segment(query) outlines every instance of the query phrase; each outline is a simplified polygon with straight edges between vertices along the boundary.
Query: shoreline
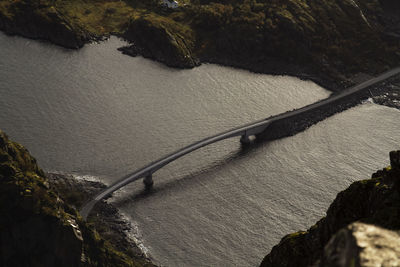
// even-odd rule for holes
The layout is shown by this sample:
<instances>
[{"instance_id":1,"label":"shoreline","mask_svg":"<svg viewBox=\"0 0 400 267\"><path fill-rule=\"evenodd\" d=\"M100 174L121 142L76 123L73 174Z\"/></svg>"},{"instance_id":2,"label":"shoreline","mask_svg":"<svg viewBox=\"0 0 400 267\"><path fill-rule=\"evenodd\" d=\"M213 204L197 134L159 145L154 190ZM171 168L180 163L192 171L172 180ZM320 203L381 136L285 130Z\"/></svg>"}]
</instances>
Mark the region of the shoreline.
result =
<instances>
[{"instance_id":1,"label":"shoreline","mask_svg":"<svg viewBox=\"0 0 400 267\"><path fill-rule=\"evenodd\" d=\"M313 82L331 92L339 92L355 84L351 79L344 81L336 81L332 79L327 75L322 72L315 73L310 67L291 64L286 63L282 61L271 58L269 65L255 65L248 63L239 63L234 61L209 57L201 57L195 66L187 66L171 65L164 61L137 51L139 49L131 49L131 43L126 37L121 34L114 33L97 36L91 36L74 46L72 46L68 43L61 43L52 41L50 38L45 38L38 36L34 36L27 34L16 33L12 31L10 32L2 28L0 23L0 30L7 36L14 37L14 36L51 44L67 49L74 50L78 50L87 45L94 44L99 44L104 41L106 41L112 36L116 37L128 43L127 44L116 49L122 53L122 54L133 57L139 56L160 63L169 68L182 69L189 69L197 67L203 64L212 64L244 70L259 74L272 75L286 75L295 77L304 80L308 80Z\"/></svg>"},{"instance_id":2,"label":"shoreline","mask_svg":"<svg viewBox=\"0 0 400 267\"><path fill-rule=\"evenodd\" d=\"M0 30L9 35L17 35L33 39L44 40L66 48L78 49L91 42L99 42L113 35L123 39L129 43L118 50L131 56L141 55L171 67L183 69L196 67L204 63L210 63L248 70L257 73L276 75L292 75L304 80L310 80L333 92L337 92L355 84L354 76L361 74L375 76L400 64L400 28L396 27L400 17L395 11L400 7L379 3L374 7L363 4L354 6L339 2L331 5L325 3L302 5L290 2L287 6L282 7L277 3L259 3L257 7L244 3L191 3L175 9L166 9L156 4L130 3L124 1L114 2L90 2L82 1L72 2L21 1L17 3L7 0L0 7ZM249 9L248 13L235 14L236 10ZM332 12L332 18L323 12Z\"/></svg>"},{"instance_id":3,"label":"shoreline","mask_svg":"<svg viewBox=\"0 0 400 267\"><path fill-rule=\"evenodd\" d=\"M137 230L133 222L130 220L113 205L105 200L101 200L96 206L87 220L88 223L93 225L97 232L115 248L136 260L144 261L149 266L156 266L152 261L151 257L146 250L137 234ZM47 172L46 175L51 189L58 193L64 201L71 205L77 210L87 200L89 196L107 186L100 181L88 180L83 176L53 172Z\"/></svg>"},{"instance_id":4,"label":"shoreline","mask_svg":"<svg viewBox=\"0 0 400 267\"><path fill-rule=\"evenodd\" d=\"M338 193L326 211L326 215L305 231L300 231L285 235L264 258L260 266L264 267L331 266L367 266L374 265L383 266L394 259L398 260L399 252L390 245L399 242L399 237L394 232L390 233L391 239L382 239L382 232L386 230L398 231L400 227L398 218L399 204L400 151L391 151L389 155L390 165L373 173L371 178L354 182L344 190ZM354 228L354 224L364 224L368 227L378 227L373 232ZM370 237L368 242L362 238L363 234ZM343 235L343 231L349 231L349 235Z\"/></svg>"},{"instance_id":5,"label":"shoreline","mask_svg":"<svg viewBox=\"0 0 400 267\"><path fill-rule=\"evenodd\" d=\"M72 47L65 43L58 43L46 38L21 34L20 33L10 32L2 28L0 22L0 29L6 36L13 37L18 37L51 44L61 47L65 49L78 50L84 47L85 45L96 44L106 41L113 36L127 42L127 45L117 48L122 54L133 57L139 56L162 64L169 68L182 69L189 69L197 67L203 64L214 64L225 67L230 67L235 69L244 70L259 74L272 75L292 76L305 81L311 81L331 92L334 94L342 91L363 81L367 77L371 77L371 75L362 72L356 73L347 78L343 78L342 80L334 80L323 72L322 71L316 72L309 66L303 66L287 63L284 61L271 58L268 64L255 65L250 63L236 62L234 60L215 58L217 57L201 57L195 66L172 66L164 61L158 59L141 53L136 50L131 50L130 46L130 41L123 34L113 33L97 36L91 36L86 39L78 46ZM386 101L380 100L379 103L393 107L397 107L397 105ZM396 95L393 96L393 90L388 89L388 92L378 92L382 94L387 93L391 96L397 99ZM363 77L364 79L359 80L359 77Z\"/></svg>"},{"instance_id":6,"label":"shoreline","mask_svg":"<svg viewBox=\"0 0 400 267\"><path fill-rule=\"evenodd\" d=\"M276 75L288 75L297 77L303 80L309 80L334 93L339 92L356 83L355 76L359 74L363 75L362 71L347 76L345 71L339 73L337 65L345 65L345 63L336 64L331 62L316 66L313 61L303 61L308 63L301 65L294 63L289 63L287 59L262 58L262 61L242 60L236 55L231 58L225 55L217 56L211 48L211 55L206 53L192 57L191 51L188 53L180 51L171 53L155 54L155 47L148 49L143 44L155 37L148 34L154 29L149 26L143 31L149 35L144 37L140 46L132 45L133 40L137 40L137 33L133 34L112 32L107 34L97 35L86 31L78 32L61 16L55 13L52 15L55 20L45 21L38 16L24 19L14 22L3 16L0 11L0 28L6 35L19 36L36 40L41 40L70 49L79 49L86 44L104 41L112 35L130 42L130 46L119 48L120 51L131 56L141 55L171 67L184 69L196 67L204 63L208 63L248 70L257 73ZM269 129L272 134L260 134L260 142L277 139L294 135L327 118L357 105L367 98L372 98L375 103L400 110L400 77L398 75L388 80L380 83L360 92L333 103L317 112L309 113L296 121L289 121L273 130ZM155 266L151 259L141 247L140 241L129 236L129 229L134 230L135 226L114 206L106 201L100 201L87 221L93 224L100 234L115 247L135 259L143 260L150 266ZM96 182L76 179L73 175L65 174L47 173L52 188L65 198L65 202L74 204L78 208L88 196L106 186L100 182ZM388 67L383 62L379 62L376 69L371 72ZM155 39L163 40L165 33L156 33ZM29 19L36 22L27 27ZM182 54L190 56L187 58L179 58ZM326 69L319 69L323 65ZM298 63L304 59L298 59ZM168 47L168 42L164 41ZM315 52L307 51L311 54Z\"/></svg>"},{"instance_id":7,"label":"shoreline","mask_svg":"<svg viewBox=\"0 0 400 267\"><path fill-rule=\"evenodd\" d=\"M372 77L368 74L361 72L355 74L345 80L332 80L329 76L322 72L315 73L309 66L300 66L293 64L287 64L283 61L272 59L268 65L255 65L244 63L240 63L228 60L209 57L204 57L199 61L197 65L191 67L179 66L172 66L163 61L142 54L135 51L130 50L129 46L123 46L116 49L122 53L122 54L133 57L139 56L160 63L169 68L182 69L189 69L197 67L203 64L215 64L220 66L249 71L253 73L269 75L292 76L305 81L311 81L329 91L333 93L341 92L347 88L355 85L359 82L358 77ZM122 40L128 44L130 41L120 34L114 33L98 36L92 36L84 41L82 44L76 47L72 47L62 43L57 43L45 38L37 37L16 33L10 33L1 28L1 23L0 25L0 29L6 36L13 37L17 37L29 39L35 41L56 45L65 49L78 50L82 48L86 45L95 44L100 44L113 36Z\"/></svg>"},{"instance_id":8,"label":"shoreline","mask_svg":"<svg viewBox=\"0 0 400 267\"><path fill-rule=\"evenodd\" d=\"M136 239L129 236L129 232L135 231L135 225L111 203L107 203L107 200L102 200L96 207L87 220L94 224L97 231L105 237L113 246L136 259L144 259L148 264L153 264L152 259L141 246L140 239ZM290 135L294 135L327 118L357 105L362 104L362 100L370 97L381 101L383 105L399 109L400 111L400 94L396 94L396 90L400 87L400 75L397 75L376 85L368 87L360 92L342 101L340 105L333 105L335 109L327 108L329 114L321 113L316 122L308 117L304 120L300 120L302 124L298 127L302 129L293 130ZM85 202L90 196L107 186L99 181L86 180L85 178L79 179L75 175L55 173L46 173L51 186L56 189L60 195L68 198L68 192L79 192L84 198L78 200L76 207L78 211L79 205ZM263 142L284 137L285 136L276 136L267 138L264 135L259 142ZM69 200L68 203L74 203L74 200ZM127 250L128 246L132 248Z\"/></svg>"},{"instance_id":9,"label":"shoreline","mask_svg":"<svg viewBox=\"0 0 400 267\"><path fill-rule=\"evenodd\" d=\"M294 135L305 130L309 127L334 115L358 105L368 98L372 98L375 103L400 110L400 93L396 90L400 89L400 73L394 76L377 84L369 86L348 96L335 100L331 103L309 110L305 112L271 124L264 132L256 135L256 142L262 143L268 141L274 140Z\"/></svg>"}]
</instances>

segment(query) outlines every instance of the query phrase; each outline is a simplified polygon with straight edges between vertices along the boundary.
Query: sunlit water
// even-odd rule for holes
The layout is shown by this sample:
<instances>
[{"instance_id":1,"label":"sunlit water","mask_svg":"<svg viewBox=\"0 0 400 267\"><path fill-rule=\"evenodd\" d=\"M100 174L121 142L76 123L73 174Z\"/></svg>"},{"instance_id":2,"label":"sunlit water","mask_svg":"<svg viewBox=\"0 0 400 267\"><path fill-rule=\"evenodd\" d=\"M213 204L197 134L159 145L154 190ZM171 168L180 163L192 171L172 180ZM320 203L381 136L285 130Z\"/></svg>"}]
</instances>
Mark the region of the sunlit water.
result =
<instances>
[{"instance_id":1,"label":"sunlit water","mask_svg":"<svg viewBox=\"0 0 400 267\"><path fill-rule=\"evenodd\" d=\"M88 46L78 51L72 51L21 38L11 38L0 34L0 127L13 139L25 145L46 170L97 176L107 184L164 155L202 138L233 127L308 104L329 96L329 92L310 82L291 77L262 75L214 65L206 65L190 70L170 69L149 60L124 56L115 49L124 43L115 38L103 43ZM206 147L175 162L154 174L155 185L152 193L144 195L142 182L137 182L116 193L113 201L137 224L143 242L156 262L166 266L256 266L285 233L309 227L321 217L336 194L354 180L366 178L375 170L388 164L388 151L400 148L400 111L368 103L332 117L295 136L243 149L237 139L228 140Z\"/></svg>"}]
</instances>

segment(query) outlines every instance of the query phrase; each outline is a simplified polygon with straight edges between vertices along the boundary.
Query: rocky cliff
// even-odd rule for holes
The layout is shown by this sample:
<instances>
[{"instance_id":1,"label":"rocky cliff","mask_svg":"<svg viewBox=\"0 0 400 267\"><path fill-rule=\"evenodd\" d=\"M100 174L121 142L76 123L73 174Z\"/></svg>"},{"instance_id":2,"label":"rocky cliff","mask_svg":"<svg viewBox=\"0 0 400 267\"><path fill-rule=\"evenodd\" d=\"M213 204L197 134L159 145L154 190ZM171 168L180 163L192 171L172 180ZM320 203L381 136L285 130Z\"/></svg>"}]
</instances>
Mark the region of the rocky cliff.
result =
<instances>
[{"instance_id":1,"label":"rocky cliff","mask_svg":"<svg viewBox=\"0 0 400 267\"><path fill-rule=\"evenodd\" d=\"M115 249L97 233L93 226L84 222L74 208L64 201L51 189L43 172L38 166L35 160L24 147L10 140L4 133L0 131L0 262L1 266L79 266L152 266L147 261L136 259L134 260L125 254Z\"/></svg>"},{"instance_id":2,"label":"rocky cliff","mask_svg":"<svg viewBox=\"0 0 400 267\"><path fill-rule=\"evenodd\" d=\"M327 215L306 231L302 231L285 236L262 261L261 266L272 266L276 267L283 266L391 266L397 266L392 264L398 261L400 254L395 244L399 244L400 240L397 234L391 234L390 230L395 231L400 230L400 151L392 151L390 155L391 166L383 169L373 174L371 179L354 182L348 189L339 193L327 211Z\"/></svg>"},{"instance_id":3,"label":"rocky cliff","mask_svg":"<svg viewBox=\"0 0 400 267\"><path fill-rule=\"evenodd\" d=\"M171 67L190 68L199 65L199 60L193 56L194 42L194 33L189 30L184 31L179 24L173 21L154 17L145 16L131 21L131 22L123 35L125 39L130 40L135 44L122 49L126 53L132 55L140 54L145 57L157 60Z\"/></svg>"},{"instance_id":4,"label":"rocky cliff","mask_svg":"<svg viewBox=\"0 0 400 267\"><path fill-rule=\"evenodd\" d=\"M68 48L78 48L83 46L90 39L85 32L78 27L73 25L66 19L52 6L48 5L44 5L39 2L31 1L15 1L6 11L0 12L0 28L9 34L16 34L35 39L43 39Z\"/></svg>"},{"instance_id":5,"label":"rocky cliff","mask_svg":"<svg viewBox=\"0 0 400 267\"><path fill-rule=\"evenodd\" d=\"M141 54L174 67L189 68L196 66L201 62L210 62L244 68L258 72L277 74L290 74L311 79L333 90L342 88L352 83L350 76L361 72L373 75L398 65L400 61L400 7L396 0L331 0L327 1L299 0L245 0L241 1L223 0L180 0L180 8L170 9L161 6L159 0L141 1L71 0L67 1L57 0L5 0L0 2L0 28L8 33L47 40L70 48L79 47L94 38L111 34L121 36L133 44L128 48L122 49L129 55Z\"/></svg>"},{"instance_id":6,"label":"rocky cliff","mask_svg":"<svg viewBox=\"0 0 400 267\"><path fill-rule=\"evenodd\" d=\"M314 266L368 266L384 266L391 267L400 265L400 234L396 231L388 230L384 228L364 223L356 222L338 231L338 233L333 236L324 249L322 257L319 263L316 263Z\"/></svg>"}]
</instances>

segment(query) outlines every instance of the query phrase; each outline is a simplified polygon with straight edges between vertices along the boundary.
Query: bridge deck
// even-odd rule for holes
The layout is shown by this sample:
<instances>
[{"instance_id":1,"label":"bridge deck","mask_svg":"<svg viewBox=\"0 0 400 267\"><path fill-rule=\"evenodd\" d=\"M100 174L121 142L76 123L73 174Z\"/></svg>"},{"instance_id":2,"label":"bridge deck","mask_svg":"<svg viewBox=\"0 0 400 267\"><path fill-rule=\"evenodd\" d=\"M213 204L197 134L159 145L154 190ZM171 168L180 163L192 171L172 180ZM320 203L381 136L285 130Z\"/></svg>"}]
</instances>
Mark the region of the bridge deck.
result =
<instances>
[{"instance_id":1,"label":"bridge deck","mask_svg":"<svg viewBox=\"0 0 400 267\"><path fill-rule=\"evenodd\" d=\"M282 120L331 103L339 99L343 98L391 77L400 73L400 68L397 68L384 73L379 76L352 87L336 95L296 110L273 116L268 118L244 125L204 139L189 145L179 150L165 156L158 160L153 162L142 168L120 179L108 187L99 192L94 198L85 204L80 211L83 218L86 219L95 204L122 187L139 179L151 175L155 172L169 163L183 156L200 148L222 140L238 136L242 136L246 137L258 134L266 130L270 124L274 121Z\"/></svg>"}]
</instances>

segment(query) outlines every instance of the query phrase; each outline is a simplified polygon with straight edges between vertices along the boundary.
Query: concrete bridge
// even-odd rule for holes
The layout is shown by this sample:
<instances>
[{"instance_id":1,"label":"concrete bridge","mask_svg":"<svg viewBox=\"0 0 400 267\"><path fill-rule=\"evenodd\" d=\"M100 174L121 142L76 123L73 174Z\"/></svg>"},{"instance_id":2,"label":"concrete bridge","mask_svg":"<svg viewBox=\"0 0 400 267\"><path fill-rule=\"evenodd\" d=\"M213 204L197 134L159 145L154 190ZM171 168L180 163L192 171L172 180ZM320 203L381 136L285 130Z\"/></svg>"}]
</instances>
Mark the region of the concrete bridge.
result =
<instances>
[{"instance_id":1,"label":"concrete bridge","mask_svg":"<svg viewBox=\"0 0 400 267\"><path fill-rule=\"evenodd\" d=\"M234 137L241 136L240 142L244 144L250 144L252 140L258 137L265 139L272 139L290 135L297 131L304 129L307 126L293 127L302 116L313 114L320 117L321 119L310 120L310 124L322 119L334 113L332 108L328 113L325 108L338 104L344 99L356 94L364 91L369 87L385 80L400 73L400 68L396 68L360 84L345 90L338 94L299 109L291 111L241 126L201 140L163 157L120 179L108 187L102 190L83 206L80 212L85 220L94 206L97 202L105 198L117 190L126 185L142 178L146 187L151 187L153 184L153 173L173 161L183 156L200 148L217 142L226 139Z\"/></svg>"}]
</instances>

